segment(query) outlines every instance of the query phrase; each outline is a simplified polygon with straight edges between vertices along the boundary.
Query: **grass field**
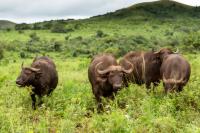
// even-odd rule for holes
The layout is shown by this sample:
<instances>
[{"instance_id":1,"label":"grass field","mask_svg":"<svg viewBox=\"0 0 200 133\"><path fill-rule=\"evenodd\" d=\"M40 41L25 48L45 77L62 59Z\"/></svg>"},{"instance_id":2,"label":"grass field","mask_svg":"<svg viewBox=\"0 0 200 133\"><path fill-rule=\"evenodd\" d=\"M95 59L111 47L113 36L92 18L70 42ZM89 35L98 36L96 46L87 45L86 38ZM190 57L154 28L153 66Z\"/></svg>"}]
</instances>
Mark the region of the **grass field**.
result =
<instances>
[{"instance_id":1,"label":"grass field","mask_svg":"<svg viewBox=\"0 0 200 133\"><path fill-rule=\"evenodd\" d=\"M195 8L195 10L191 7L169 2L169 5L165 1L151 4L138 5L101 16L95 17L90 19L65 22L55 22L64 24L65 28L75 27L70 32L62 33L55 33L50 29L45 29L35 30L31 29L23 30L0 30L0 133L71 133L75 132L80 133L110 133L144 133L148 132L155 133L159 132L166 133L200 133L200 80L200 43L199 8ZM163 47L169 47L175 50L177 46L182 54L188 60L191 65L192 73L188 83L182 92L170 94L164 94L162 82L154 91L147 92L145 86L140 86L132 84L129 88L124 88L118 93L113 101L104 100L105 111L102 113L97 113L96 104L87 75L87 70L92 56L102 52L112 53L120 59L125 53L132 51L158 49ZM59 75L59 82L57 87L51 96L43 98L44 104L35 110L31 108L30 88L18 88L15 81L21 70L21 64L24 60L25 66L29 66L36 55L40 56L46 55L52 58L55 62ZM168 7L173 4L173 11ZM161 14L155 11L161 11ZM45 25L41 23L38 25Z\"/></svg>"},{"instance_id":2,"label":"grass field","mask_svg":"<svg viewBox=\"0 0 200 133\"><path fill-rule=\"evenodd\" d=\"M31 97L30 99L28 88L18 88L15 84L15 80L19 73L22 59L18 58L13 59L11 58L6 58L1 61L0 70L1 75L0 80L0 128L2 132L22 132L26 133L33 132L111 132L180 132L190 132L192 133L200 131L199 122L200 124L200 96L199 81L200 73L198 69L200 57L199 55L187 55L186 57L190 62L192 66L192 74L190 81L181 93L177 94L171 94L165 95L163 92L163 88L162 83L155 91L148 94L144 86L131 85L129 88L124 88L116 97L115 101L105 102L106 111L101 114L97 114L95 100L92 94L91 88L87 78L87 69L90 59L86 58L62 58L55 54L51 54L56 63L59 75L59 84L52 96L44 98L44 104L35 111L31 107ZM29 65L32 60L30 59L25 59L25 65Z\"/></svg>"}]
</instances>

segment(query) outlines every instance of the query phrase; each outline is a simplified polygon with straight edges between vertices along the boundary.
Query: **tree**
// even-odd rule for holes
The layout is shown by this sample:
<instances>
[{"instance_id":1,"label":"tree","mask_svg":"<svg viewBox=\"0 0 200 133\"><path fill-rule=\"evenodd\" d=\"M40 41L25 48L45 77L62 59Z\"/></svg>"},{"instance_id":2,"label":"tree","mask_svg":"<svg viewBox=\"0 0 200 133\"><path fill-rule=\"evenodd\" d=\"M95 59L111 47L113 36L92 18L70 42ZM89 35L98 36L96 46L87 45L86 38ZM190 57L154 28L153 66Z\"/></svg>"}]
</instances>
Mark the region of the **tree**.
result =
<instances>
[{"instance_id":1,"label":"tree","mask_svg":"<svg viewBox=\"0 0 200 133\"><path fill-rule=\"evenodd\" d=\"M51 32L56 33L66 33L65 26L66 25L59 23L55 23L57 24L54 24L51 30Z\"/></svg>"},{"instance_id":2,"label":"tree","mask_svg":"<svg viewBox=\"0 0 200 133\"><path fill-rule=\"evenodd\" d=\"M31 29L31 26L29 24L23 23L21 24L16 24L15 27L16 30L26 30Z\"/></svg>"}]
</instances>

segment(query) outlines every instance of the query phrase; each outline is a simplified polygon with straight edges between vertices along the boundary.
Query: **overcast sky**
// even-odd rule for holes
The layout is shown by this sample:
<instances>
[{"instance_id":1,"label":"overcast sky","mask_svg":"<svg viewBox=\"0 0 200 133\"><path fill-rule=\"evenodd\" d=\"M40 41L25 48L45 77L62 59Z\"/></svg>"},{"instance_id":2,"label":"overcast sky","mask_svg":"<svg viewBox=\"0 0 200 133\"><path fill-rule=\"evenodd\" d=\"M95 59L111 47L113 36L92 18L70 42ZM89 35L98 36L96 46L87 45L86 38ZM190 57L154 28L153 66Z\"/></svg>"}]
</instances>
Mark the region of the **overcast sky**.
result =
<instances>
[{"instance_id":1,"label":"overcast sky","mask_svg":"<svg viewBox=\"0 0 200 133\"><path fill-rule=\"evenodd\" d=\"M46 20L55 19L61 19L74 18L76 19L81 18L85 18L90 17L95 15L104 14L108 12L115 11L115 10L130 6L136 3L154 1L152 0L0 0L0 20L9 20L20 23L21 22L29 22L27 23ZM176 0L176 1L195 6L200 6L200 0Z\"/></svg>"}]
</instances>

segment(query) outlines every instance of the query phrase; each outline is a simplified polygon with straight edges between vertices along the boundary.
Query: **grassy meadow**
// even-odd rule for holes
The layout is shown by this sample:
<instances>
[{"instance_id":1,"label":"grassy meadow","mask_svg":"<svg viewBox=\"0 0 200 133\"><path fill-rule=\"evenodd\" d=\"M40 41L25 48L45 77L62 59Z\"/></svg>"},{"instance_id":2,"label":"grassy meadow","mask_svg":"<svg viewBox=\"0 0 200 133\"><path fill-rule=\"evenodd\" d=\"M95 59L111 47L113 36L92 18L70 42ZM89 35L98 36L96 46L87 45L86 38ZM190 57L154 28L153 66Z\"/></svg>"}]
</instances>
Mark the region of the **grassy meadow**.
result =
<instances>
[{"instance_id":1,"label":"grassy meadow","mask_svg":"<svg viewBox=\"0 0 200 133\"><path fill-rule=\"evenodd\" d=\"M194 9L190 7L172 2L167 3L163 2L144 4L134 6L101 16L94 17L86 20L54 21L31 24L26 27L13 28L0 30L0 133L71 133L75 132L80 133L110 133L144 133L148 132L155 133L159 132L166 133L200 133L200 37L200 15L199 8ZM126 53L130 51L149 50L156 50L163 47L168 47L174 49L179 48L181 54L188 60L191 65L192 72L189 83L185 86L183 91L179 93L168 94L164 94L162 83L153 91L147 92L145 86L139 86L132 83L129 88L124 88L118 93L113 101L104 100L104 105L105 111L102 113L97 113L96 104L87 75L87 70L92 56L102 52L112 53L119 59ZM51 96L43 98L44 104L35 110L31 108L30 88L18 88L15 81L21 70L21 64L24 60L24 66L29 66L35 56L41 56L46 55L52 58L55 62L59 76L59 82L57 87ZM168 10L173 4L173 10ZM158 9L163 14L159 15ZM60 31L55 31L61 27ZM157 7L155 12L154 7Z\"/></svg>"}]
</instances>

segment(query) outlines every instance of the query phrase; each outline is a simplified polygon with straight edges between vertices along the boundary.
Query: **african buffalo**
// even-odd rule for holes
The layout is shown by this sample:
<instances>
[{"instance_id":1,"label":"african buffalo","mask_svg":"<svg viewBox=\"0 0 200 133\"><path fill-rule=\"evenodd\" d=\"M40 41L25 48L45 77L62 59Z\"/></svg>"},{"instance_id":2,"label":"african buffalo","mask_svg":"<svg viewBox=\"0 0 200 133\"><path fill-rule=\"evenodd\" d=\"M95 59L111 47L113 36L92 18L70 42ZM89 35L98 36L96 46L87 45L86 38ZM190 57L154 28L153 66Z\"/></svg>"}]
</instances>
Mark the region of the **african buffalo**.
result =
<instances>
[{"instance_id":1,"label":"african buffalo","mask_svg":"<svg viewBox=\"0 0 200 133\"><path fill-rule=\"evenodd\" d=\"M150 88L152 82L154 85L154 86L158 85L160 81L160 73L161 61L158 56L158 55L153 52L154 51L148 52L133 52L133 51L128 53L120 60L120 64L124 64L124 61L128 60L133 65L133 69L132 73L126 74L125 74L123 78L126 87L127 85L128 87L128 83L133 82L131 83L135 83L139 85L145 84L148 89Z\"/></svg>"},{"instance_id":2,"label":"african buffalo","mask_svg":"<svg viewBox=\"0 0 200 133\"><path fill-rule=\"evenodd\" d=\"M169 49L163 48L165 49L162 49L158 52L156 52L160 55L162 63L161 67L160 72L163 82L163 83L165 90L166 94L167 92L178 91L182 91L183 87L184 86L185 86L188 81L190 77L191 70L190 65L186 59L182 56L180 54L174 53Z\"/></svg>"},{"instance_id":3,"label":"african buffalo","mask_svg":"<svg viewBox=\"0 0 200 133\"><path fill-rule=\"evenodd\" d=\"M133 69L132 70L132 65L128 62L126 62L128 67L129 64L129 68L126 69L118 64L114 56L110 54L102 54L94 57L92 60L88 70L88 77L90 82L92 86L92 90L98 103L98 109L101 108L102 108L101 103L101 97L108 97L113 98L113 94L117 92L122 86L122 78L124 73L131 73Z\"/></svg>"},{"instance_id":4,"label":"african buffalo","mask_svg":"<svg viewBox=\"0 0 200 133\"><path fill-rule=\"evenodd\" d=\"M32 64L31 63L31 67L23 67L23 63L22 66L22 68L20 76L17 78L16 83L19 87L32 86L32 91L31 95L32 101L32 108L35 109L36 109L35 103L36 105L36 99L35 95L37 95L38 96L40 100L40 104L42 103L41 98L45 95L49 96L54 89L56 88L58 81L58 75L56 69L56 67L54 63L50 58L46 57L38 57L40 58L35 58Z\"/></svg>"}]
</instances>

